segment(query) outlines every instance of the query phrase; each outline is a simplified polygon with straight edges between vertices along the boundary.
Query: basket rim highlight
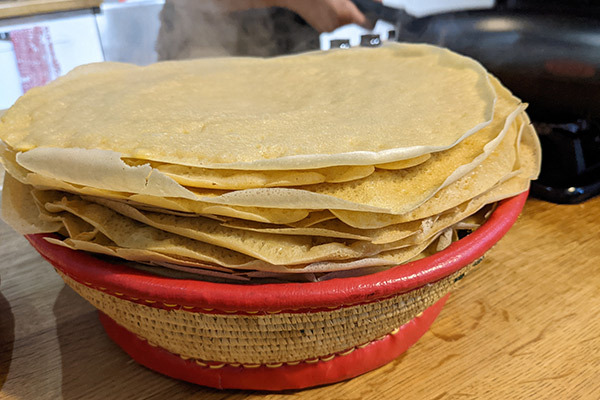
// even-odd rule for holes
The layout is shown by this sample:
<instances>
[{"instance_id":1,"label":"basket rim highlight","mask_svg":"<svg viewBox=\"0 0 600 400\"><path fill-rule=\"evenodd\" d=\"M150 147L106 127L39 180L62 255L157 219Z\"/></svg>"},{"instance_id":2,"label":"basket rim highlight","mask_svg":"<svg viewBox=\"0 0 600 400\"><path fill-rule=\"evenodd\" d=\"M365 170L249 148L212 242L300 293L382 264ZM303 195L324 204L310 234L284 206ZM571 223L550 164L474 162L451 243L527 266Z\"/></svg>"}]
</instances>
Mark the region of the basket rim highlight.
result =
<instances>
[{"instance_id":1,"label":"basket rim highlight","mask_svg":"<svg viewBox=\"0 0 600 400\"><path fill-rule=\"evenodd\" d=\"M79 282L93 285L114 293L123 293L131 297L142 298L162 303L232 312L276 312L337 307L369 302L406 292L446 277L478 259L507 233L517 219L524 205L528 195L528 191L508 199L502 200L487 221L474 232L440 252L420 260L394 267L388 270L364 276L305 283L278 283L258 285L244 285L169 278L151 275L125 266L101 260L85 252L71 250L48 242L44 239L48 234L26 235L27 239L38 252L62 272Z\"/></svg>"}]
</instances>

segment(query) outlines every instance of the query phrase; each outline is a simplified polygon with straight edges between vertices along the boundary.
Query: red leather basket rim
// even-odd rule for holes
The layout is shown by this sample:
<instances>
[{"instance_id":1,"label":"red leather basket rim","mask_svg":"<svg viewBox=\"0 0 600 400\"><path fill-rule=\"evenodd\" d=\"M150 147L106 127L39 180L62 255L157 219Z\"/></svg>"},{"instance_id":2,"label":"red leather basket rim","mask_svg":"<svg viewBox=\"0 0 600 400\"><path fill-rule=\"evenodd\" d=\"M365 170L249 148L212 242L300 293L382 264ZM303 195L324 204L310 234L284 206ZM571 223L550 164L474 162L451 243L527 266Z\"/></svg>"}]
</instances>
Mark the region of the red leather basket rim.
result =
<instances>
[{"instance_id":1,"label":"red leather basket rim","mask_svg":"<svg viewBox=\"0 0 600 400\"><path fill-rule=\"evenodd\" d=\"M479 258L497 242L512 226L523 208L528 192L502 201L484 225L468 236L454 243L444 250L426 258L366 276L311 283L292 283L252 285L227 284L175 279L149 275L124 266L101 260L85 252L75 251L47 242L44 238L47 234L38 234L26 236L35 249L57 268L75 280L106 288L110 291L124 293L129 296L196 307L244 311L277 311L310 308L333 307L367 302L405 292L442 279Z\"/></svg>"}]
</instances>

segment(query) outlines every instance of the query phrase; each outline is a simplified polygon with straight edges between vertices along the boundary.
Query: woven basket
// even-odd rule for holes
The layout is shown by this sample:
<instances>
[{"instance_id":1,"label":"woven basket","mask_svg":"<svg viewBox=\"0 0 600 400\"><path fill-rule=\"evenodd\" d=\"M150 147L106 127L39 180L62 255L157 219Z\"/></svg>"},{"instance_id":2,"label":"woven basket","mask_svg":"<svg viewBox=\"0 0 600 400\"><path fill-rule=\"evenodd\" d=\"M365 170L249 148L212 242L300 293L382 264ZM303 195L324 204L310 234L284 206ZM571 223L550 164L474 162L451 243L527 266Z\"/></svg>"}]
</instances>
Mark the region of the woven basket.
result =
<instances>
[{"instance_id":1,"label":"woven basket","mask_svg":"<svg viewBox=\"0 0 600 400\"><path fill-rule=\"evenodd\" d=\"M48 243L42 235L29 235L28 240L54 266L65 282L100 311L100 319L109 336L139 363L166 375L211 387L268 390L296 389L335 382L356 376L390 362L418 340L427 330L439 313L449 293L483 256L508 230L516 220L528 195L524 193L501 203L483 226L470 235L435 255L372 275L313 283L291 283L256 285L237 285L173 279L151 275L99 259L87 253L74 251Z\"/></svg>"}]
</instances>

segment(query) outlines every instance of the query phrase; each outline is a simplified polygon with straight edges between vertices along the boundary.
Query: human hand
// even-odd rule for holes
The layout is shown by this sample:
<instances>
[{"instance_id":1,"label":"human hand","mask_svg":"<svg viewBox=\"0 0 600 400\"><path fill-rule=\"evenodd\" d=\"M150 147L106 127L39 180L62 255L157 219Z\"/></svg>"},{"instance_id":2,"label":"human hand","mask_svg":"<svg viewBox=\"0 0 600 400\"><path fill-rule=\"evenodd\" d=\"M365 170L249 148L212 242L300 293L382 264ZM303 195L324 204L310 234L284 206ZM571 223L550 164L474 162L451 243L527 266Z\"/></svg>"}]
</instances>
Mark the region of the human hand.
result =
<instances>
[{"instance_id":1,"label":"human hand","mask_svg":"<svg viewBox=\"0 0 600 400\"><path fill-rule=\"evenodd\" d=\"M356 24L368 28L372 28L371 23L352 1L348 0L282 0L279 5L295 12L301 16L304 20L319 32L330 32L341 26L349 24Z\"/></svg>"},{"instance_id":2,"label":"human hand","mask_svg":"<svg viewBox=\"0 0 600 400\"><path fill-rule=\"evenodd\" d=\"M218 11L227 12L243 10L254 8L274 7L273 6L286 8L298 14L309 24L319 32L330 32L341 26L349 24L356 24L368 29L372 28L372 24L351 0L213 0L209 1L193 0L172 0L173 2L186 3L186 7L191 8L208 11ZM382 0L372 0L378 2Z\"/></svg>"}]
</instances>

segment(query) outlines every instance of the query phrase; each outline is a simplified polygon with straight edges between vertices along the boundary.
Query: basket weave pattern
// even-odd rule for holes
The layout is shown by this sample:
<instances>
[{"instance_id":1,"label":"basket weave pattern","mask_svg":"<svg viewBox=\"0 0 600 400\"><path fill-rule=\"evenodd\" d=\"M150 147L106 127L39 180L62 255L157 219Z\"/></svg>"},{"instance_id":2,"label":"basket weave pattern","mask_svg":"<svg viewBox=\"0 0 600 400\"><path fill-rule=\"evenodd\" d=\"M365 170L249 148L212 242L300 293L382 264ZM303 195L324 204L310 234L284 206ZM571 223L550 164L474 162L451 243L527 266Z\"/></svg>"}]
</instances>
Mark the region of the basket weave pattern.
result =
<instances>
[{"instance_id":1,"label":"basket weave pattern","mask_svg":"<svg viewBox=\"0 0 600 400\"><path fill-rule=\"evenodd\" d=\"M100 289L81 283L58 271L64 281L89 302L120 325L149 343L186 358L232 364L263 364L286 363L322 358L341 353L384 336L410 320L437 301L454 288L459 280L478 262L474 262L444 279L400 295L368 303L342 307L328 311L264 313L260 311L256 314L232 314L230 310L206 313L199 310L190 311L185 305L167 304L165 309L127 300L121 293L110 294Z\"/></svg>"}]
</instances>

